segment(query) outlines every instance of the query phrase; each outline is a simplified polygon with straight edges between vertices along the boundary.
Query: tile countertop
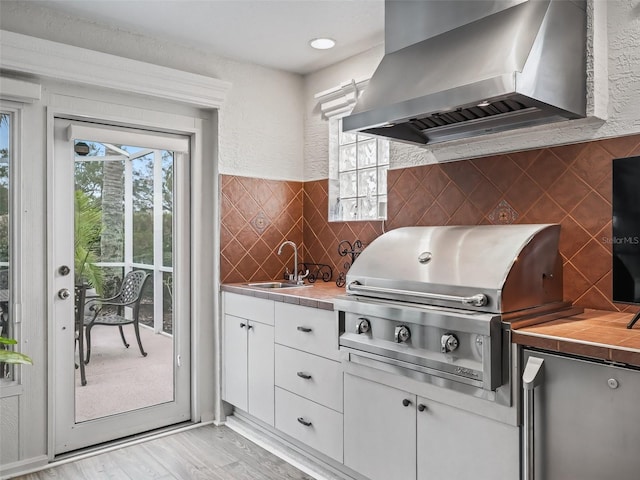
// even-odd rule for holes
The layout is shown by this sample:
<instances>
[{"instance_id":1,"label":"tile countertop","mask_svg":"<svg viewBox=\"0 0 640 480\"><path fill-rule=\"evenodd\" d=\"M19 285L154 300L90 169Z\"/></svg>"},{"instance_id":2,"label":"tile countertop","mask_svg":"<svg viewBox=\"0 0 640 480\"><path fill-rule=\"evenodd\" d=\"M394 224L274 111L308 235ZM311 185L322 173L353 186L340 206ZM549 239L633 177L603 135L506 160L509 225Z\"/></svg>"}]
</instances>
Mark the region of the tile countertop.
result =
<instances>
[{"instance_id":1,"label":"tile countertop","mask_svg":"<svg viewBox=\"0 0 640 480\"><path fill-rule=\"evenodd\" d=\"M531 322L524 322L519 327L517 321L511 324L513 342L520 345L632 365L640 367L640 321L631 330L625 327L634 315L627 313L604 311L586 309L583 313L531 325ZM223 284L220 290L309 307L333 310L333 298L346 294L344 287L337 287L334 282L317 282L311 287L276 289L267 289L240 284Z\"/></svg>"},{"instance_id":2,"label":"tile countertop","mask_svg":"<svg viewBox=\"0 0 640 480\"><path fill-rule=\"evenodd\" d=\"M634 316L626 313L585 309L582 313L533 325L525 326L518 328L517 324L512 326L512 342L525 346L536 347L542 349L632 365L640 367L640 321L631 330L625 327Z\"/></svg>"},{"instance_id":3,"label":"tile countertop","mask_svg":"<svg viewBox=\"0 0 640 480\"><path fill-rule=\"evenodd\" d=\"M244 284L221 284L221 291L251 296L304 306L329 310L333 310L333 299L338 296L345 294L345 288L336 286L335 282L321 282L310 284L313 286L294 287L290 287L283 289L267 289L258 287L254 287Z\"/></svg>"}]
</instances>

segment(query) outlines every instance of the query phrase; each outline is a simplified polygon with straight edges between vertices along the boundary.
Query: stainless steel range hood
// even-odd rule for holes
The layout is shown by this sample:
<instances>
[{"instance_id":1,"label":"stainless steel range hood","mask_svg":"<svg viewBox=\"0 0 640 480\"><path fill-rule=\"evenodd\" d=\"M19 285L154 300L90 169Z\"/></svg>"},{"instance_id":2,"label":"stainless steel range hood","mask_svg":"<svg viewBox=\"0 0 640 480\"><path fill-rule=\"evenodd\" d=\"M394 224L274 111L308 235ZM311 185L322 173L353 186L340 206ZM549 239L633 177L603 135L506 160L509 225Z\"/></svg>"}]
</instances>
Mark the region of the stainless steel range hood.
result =
<instances>
[{"instance_id":1,"label":"stainless steel range hood","mask_svg":"<svg viewBox=\"0 0 640 480\"><path fill-rule=\"evenodd\" d=\"M418 1L385 0L385 55L350 116L343 119L343 130L358 131L418 145L429 144L557 121L584 117L586 113L586 15L584 1L556 0L440 0Z\"/></svg>"}]
</instances>

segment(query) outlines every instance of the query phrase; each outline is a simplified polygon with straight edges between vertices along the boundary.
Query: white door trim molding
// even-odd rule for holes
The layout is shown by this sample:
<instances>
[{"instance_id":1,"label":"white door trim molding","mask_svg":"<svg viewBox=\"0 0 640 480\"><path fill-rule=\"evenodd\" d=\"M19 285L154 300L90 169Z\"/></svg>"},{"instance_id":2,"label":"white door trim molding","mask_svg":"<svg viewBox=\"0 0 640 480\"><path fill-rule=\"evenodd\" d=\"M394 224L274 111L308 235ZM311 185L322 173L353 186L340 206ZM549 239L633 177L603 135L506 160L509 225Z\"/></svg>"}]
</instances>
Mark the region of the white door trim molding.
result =
<instances>
[{"instance_id":1,"label":"white door trim molding","mask_svg":"<svg viewBox=\"0 0 640 480\"><path fill-rule=\"evenodd\" d=\"M171 100L207 108L220 108L231 86L230 82L201 75L82 48L41 39L0 29L0 45L2 52L0 59L0 68L28 74L150 96L166 100Z\"/></svg>"}]
</instances>

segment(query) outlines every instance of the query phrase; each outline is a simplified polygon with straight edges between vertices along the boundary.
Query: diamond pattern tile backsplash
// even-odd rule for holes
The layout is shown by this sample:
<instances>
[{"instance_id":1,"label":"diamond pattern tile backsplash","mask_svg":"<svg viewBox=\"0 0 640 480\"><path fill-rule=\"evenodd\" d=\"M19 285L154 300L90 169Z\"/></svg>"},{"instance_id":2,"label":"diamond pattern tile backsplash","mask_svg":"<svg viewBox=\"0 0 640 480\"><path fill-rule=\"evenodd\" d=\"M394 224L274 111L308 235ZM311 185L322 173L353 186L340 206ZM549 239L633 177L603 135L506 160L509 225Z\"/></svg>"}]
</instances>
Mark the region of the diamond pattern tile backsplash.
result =
<instances>
[{"instance_id":1,"label":"diamond pattern tile backsplash","mask_svg":"<svg viewBox=\"0 0 640 480\"><path fill-rule=\"evenodd\" d=\"M281 278L286 268L292 269L294 261L293 249L289 247L284 248L281 256L277 255L278 248L286 240L291 240L299 246L302 255L303 231L303 213L302 208L303 186L302 182L278 181L226 175L221 175L221 254L220 258L221 270L221 282L226 283L234 283Z\"/></svg>"},{"instance_id":2,"label":"diamond pattern tile backsplash","mask_svg":"<svg viewBox=\"0 0 640 480\"><path fill-rule=\"evenodd\" d=\"M635 310L630 306L612 303L611 248L611 162L613 158L640 155L640 134L605 140L505 154L462 161L393 170L388 171L388 221L382 222L327 222L328 189L327 180L299 183L222 176L221 276L222 282L231 282L279 278L287 265L292 265L292 256L271 255L285 238L305 245L301 250L301 261L331 264L336 279L347 259L338 255L338 243L342 240L370 242L384 231L404 226L509 223L561 223L560 251L564 262L564 298L582 307L610 310Z\"/></svg>"}]
</instances>

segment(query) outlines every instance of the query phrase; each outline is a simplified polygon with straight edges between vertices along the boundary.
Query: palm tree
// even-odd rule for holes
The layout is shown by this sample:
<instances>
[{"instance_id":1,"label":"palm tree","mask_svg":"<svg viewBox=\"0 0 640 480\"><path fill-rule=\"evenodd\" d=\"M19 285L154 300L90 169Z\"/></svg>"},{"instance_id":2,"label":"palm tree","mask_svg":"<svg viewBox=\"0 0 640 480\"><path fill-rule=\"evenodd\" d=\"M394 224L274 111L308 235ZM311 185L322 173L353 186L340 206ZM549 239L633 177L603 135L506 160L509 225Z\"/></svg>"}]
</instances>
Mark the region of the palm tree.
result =
<instances>
[{"instance_id":1,"label":"palm tree","mask_svg":"<svg viewBox=\"0 0 640 480\"><path fill-rule=\"evenodd\" d=\"M101 210L93 205L90 197L80 190L76 190L75 195L75 220L74 224L75 230L74 246L75 252L75 264L76 284L87 282L100 294L102 293L103 281L102 270L95 264L98 260L98 249L103 230Z\"/></svg>"},{"instance_id":2,"label":"palm tree","mask_svg":"<svg viewBox=\"0 0 640 480\"><path fill-rule=\"evenodd\" d=\"M102 185L102 212L103 234L101 238L101 246L102 258L107 261L120 260L124 255L124 163L120 161L108 161L104 163Z\"/></svg>"}]
</instances>

